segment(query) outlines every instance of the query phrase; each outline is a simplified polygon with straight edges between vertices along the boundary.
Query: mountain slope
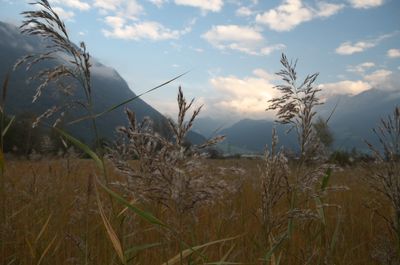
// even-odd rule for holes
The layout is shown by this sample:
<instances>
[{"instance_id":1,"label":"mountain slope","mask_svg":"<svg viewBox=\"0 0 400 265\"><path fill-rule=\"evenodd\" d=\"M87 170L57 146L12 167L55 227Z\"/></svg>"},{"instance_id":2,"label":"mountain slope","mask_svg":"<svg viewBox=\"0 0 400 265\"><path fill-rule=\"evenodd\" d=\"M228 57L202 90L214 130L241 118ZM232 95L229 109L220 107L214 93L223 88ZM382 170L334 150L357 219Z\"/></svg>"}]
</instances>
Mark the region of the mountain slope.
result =
<instances>
[{"instance_id":1,"label":"mountain slope","mask_svg":"<svg viewBox=\"0 0 400 265\"><path fill-rule=\"evenodd\" d=\"M15 26L0 22L0 83L4 80L6 73L11 73L6 103L6 113L14 115L37 115L42 113L53 106L60 106L66 101L66 97L54 84L47 87L37 102L31 104L38 82L28 82L27 80L36 73L46 67L52 66L52 63L48 62L43 63L27 72L23 66L13 72L11 69L15 62L21 57L31 53L36 53L44 50L47 42L37 37L22 35ZM112 106L135 96L125 81L114 69L103 65L93 58L91 71L92 77L94 112L100 112ZM105 115L98 119L98 128L101 137L110 139L114 137L116 126L126 125L127 121L122 107ZM147 116L154 120L160 130L165 130L166 126L166 119L156 110L141 99L137 99L132 102L124 105L135 112L139 121ZM93 134L90 123L87 121L75 125L66 127L73 135L87 142L93 141ZM87 115L82 109L74 109L69 111L68 120ZM81 100L84 98L84 91L78 87L74 92L74 99ZM188 135L189 141L192 139L197 143L205 138L192 132Z\"/></svg>"}]
</instances>

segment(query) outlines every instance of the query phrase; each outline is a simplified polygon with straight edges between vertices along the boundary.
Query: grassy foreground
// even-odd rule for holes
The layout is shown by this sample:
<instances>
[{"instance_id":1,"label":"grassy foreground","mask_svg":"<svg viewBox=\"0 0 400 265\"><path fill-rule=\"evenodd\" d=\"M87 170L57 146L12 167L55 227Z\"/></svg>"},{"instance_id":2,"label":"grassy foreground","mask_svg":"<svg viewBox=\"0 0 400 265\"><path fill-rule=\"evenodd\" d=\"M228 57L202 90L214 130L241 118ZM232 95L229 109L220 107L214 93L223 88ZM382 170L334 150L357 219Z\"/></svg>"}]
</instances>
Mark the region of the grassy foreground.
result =
<instances>
[{"instance_id":1,"label":"grassy foreground","mask_svg":"<svg viewBox=\"0 0 400 265\"><path fill-rule=\"evenodd\" d=\"M45 159L40 161L9 161L5 173L5 222L1 226L1 240L3 244L0 255L1 264L119 264L118 256L107 232L96 201L95 179L96 169L92 161L76 159L50 160ZM128 256L127 264L163 264L169 260L169 264L265 264L261 259L267 254L260 217L261 201L261 189L258 168L260 161L242 159L240 160L207 160L216 171L220 167L239 167L244 170L239 173L226 171L225 178L240 179L233 190L225 194L216 203L202 205L195 214L185 217L183 238L176 239L176 235L143 221L99 190L101 205ZM323 241L311 239L316 229L311 221L296 221L293 237L284 243L281 263L290 264L376 264L371 257L378 254L375 246L380 237L388 236L389 230L378 214L378 205L372 203L383 199L371 195L361 177L365 173L365 169L357 168L350 168L343 170L335 170L331 177L331 185L346 185L349 189L329 193L325 199L327 220L328 238L335 238L336 242L328 261L321 260L319 253L326 246ZM173 214L160 205L150 204L140 206L151 212L163 222L175 224ZM182 241L193 247L220 239L233 238L189 253L180 251ZM116 172L110 172L111 187L122 192L116 182L123 179ZM379 209L379 213L387 213L388 209ZM236 263L223 263L224 260ZM286 211L283 206L280 211Z\"/></svg>"}]
</instances>

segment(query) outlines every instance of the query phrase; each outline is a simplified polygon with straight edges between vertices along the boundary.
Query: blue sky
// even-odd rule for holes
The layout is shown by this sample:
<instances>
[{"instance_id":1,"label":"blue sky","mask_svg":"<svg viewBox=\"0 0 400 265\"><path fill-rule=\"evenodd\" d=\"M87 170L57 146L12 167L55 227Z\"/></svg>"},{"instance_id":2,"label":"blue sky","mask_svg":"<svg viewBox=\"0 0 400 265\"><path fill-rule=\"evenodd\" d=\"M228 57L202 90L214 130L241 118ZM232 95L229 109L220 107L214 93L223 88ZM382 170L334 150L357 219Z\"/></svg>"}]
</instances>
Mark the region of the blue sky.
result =
<instances>
[{"instance_id":1,"label":"blue sky","mask_svg":"<svg viewBox=\"0 0 400 265\"><path fill-rule=\"evenodd\" d=\"M400 90L397 84L400 78L400 1L396 0L106 0L48 0L65 21L74 42L85 41L91 54L101 62L116 69L128 83L133 91L137 94L190 69L188 74L174 83L145 96L145 100L164 114L174 116L177 110L175 100L178 86L182 85L186 97L196 97L198 104L205 104L202 115L226 119L255 118L268 118L272 115L265 112L269 99L277 95L272 86L280 82L274 74L280 69L279 59L283 51L290 58L299 59L298 70L301 77L309 73L319 72L318 85L323 89L322 97L326 99L335 95L347 94L355 95L371 88ZM31 8L25 0L1 0L0 20L19 24L22 18L18 13Z\"/></svg>"}]
</instances>

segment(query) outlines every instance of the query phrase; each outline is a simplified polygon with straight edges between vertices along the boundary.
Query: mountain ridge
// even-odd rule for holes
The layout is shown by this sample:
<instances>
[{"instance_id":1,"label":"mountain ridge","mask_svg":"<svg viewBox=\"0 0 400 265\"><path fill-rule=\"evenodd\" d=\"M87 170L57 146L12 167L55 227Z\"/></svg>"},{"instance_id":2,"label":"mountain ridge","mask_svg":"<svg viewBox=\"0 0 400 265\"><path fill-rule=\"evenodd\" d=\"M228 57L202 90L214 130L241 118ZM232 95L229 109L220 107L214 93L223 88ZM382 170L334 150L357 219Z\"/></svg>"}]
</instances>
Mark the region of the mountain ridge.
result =
<instances>
[{"instance_id":1,"label":"mountain ridge","mask_svg":"<svg viewBox=\"0 0 400 265\"><path fill-rule=\"evenodd\" d=\"M65 95L59 92L54 84L48 86L36 103L32 103L32 99L38 83L34 81L29 83L26 81L38 71L55 63L51 62L44 62L39 65L34 66L28 73L23 65L13 72L12 67L18 59L30 53L39 53L45 50L46 41L41 38L34 36L22 35L16 26L6 23L0 21L0 55L2 59L0 63L0 82L3 83L6 73L10 73L10 79L7 93L6 110L8 115L17 115L32 114L39 115L55 105L61 105L63 100L65 100ZM95 114L101 112L128 99L137 95L131 90L126 82L114 68L105 65L101 63L93 57L91 59L92 67L91 67L94 109ZM126 125L128 121L122 107L97 119L97 124L101 137L109 139L114 139L116 134L115 127ZM140 98L138 98L133 101L125 105L124 108L128 108L135 112L138 121L142 120L146 117L150 117L157 125L157 129L164 130L167 128L167 121L165 117L150 105ZM81 123L70 126L66 128L72 134L83 141L90 143L94 138L89 120ZM195 132L190 132L187 137L190 142L197 144L206 139ZM84 98L84 94L83 90L78 88L70 99L80 99ZM70 110L69 115L70 120L83 116L81 112L77 110Z\"/></svg>"}]
</instances>

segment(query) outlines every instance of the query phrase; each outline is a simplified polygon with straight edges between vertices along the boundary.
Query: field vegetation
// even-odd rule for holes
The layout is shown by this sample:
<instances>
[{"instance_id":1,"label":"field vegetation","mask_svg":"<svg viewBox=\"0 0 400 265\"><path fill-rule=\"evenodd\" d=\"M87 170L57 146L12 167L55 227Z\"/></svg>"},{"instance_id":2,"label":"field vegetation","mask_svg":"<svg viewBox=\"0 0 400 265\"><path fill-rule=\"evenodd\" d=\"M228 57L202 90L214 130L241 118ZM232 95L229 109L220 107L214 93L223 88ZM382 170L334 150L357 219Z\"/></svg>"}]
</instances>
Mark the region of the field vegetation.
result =
<instances>
[{"instance_id":1,"label":"field vegetation","mask_svg":"<svg viewBox=\"0 0 400 265\"><path fill-rule=\"evenodd\" d=\"M83 42L79 47L71 43L65 26L46 0L36 2L39 9L22 13L26 19L21 27L23 33L40 36L50 42L47 52L23 57L14 67L30 67L42 61L64 58L62 63L38 73L34 78L40 82L33 101L40 97L48 83L70 83L83 90L86 98L78 104L82 109L82 118L67 123L78 123L85 120L90 120L96 142L92 147L76 139L61 126L63 114L77 102L68 102L63 106L54 106L32 122L34 127L50 127L57 142L52 143L51 138L42 139L39 146L43 147L39 155L26 147L26 153L12 158L4 152L10 133L17 127L26 125L8 117L4 107L8 87L7 77L3 85L1 111L0 194L0 264L9 264L227 264L400 264L400 107L394 106L394 112L381 121L381 126L374 131L382 146L367 144L371 151L369 158L361 157L357 160L335 159L340 153L333 153L328 149L332 140L328 126L330 117L317 119L316 106L320 105L319 90L315 84L318 74L313 74L300 81L296 72L296 64L283 55L281 59L282 69L278 74L282 79L282 84L277 86L281 96L270 101L268 109L277 113L277 123L286 124L297 135L298 149L289 160L285 148L278 148L279 138L274 134L261 159L208 159L208 150L224 139L222 135L199 145L187 145L185 139L202 107L192 111L193 100L187 101L180 87L177 99L179 114L176 120L168 120L168 135L155 130L151 120L138 121L132 111L125 109L128 125L118 128L119 137L114 143L104 144L98 134L96 119L110 111L121 111L120 107L136 98L132 98L100 113L93 112L90 57ZM45 151L52 149L52 144L62 148L58 154ZM149 91L175 80L178 76Z\"/></svg>"}]
</instances>

